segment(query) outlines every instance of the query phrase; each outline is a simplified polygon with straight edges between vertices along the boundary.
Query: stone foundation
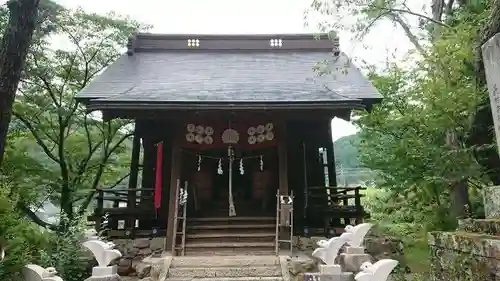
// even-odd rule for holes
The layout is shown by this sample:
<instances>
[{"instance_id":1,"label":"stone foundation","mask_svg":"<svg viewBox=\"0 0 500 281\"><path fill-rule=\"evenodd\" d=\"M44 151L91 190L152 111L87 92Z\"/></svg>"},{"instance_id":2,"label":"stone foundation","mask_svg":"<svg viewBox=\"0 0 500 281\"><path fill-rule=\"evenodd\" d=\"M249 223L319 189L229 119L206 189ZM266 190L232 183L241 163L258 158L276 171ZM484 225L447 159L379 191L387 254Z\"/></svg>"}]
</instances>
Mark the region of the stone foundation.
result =
<instances>
[{"instance_id":1,"label":"stone foundation","mask_svg":"<svg viewBox=\"0 0 500 281\"><path fill-rule=\"evenodd\" d=\"M137 267L143 259L150 256L157 257L161 256L161 255L164 250L166 237L155 237L153 238L120 239L112 240L116 244L116 248L122 253L123 257L118 263L118 273L122 276L133 276L137 275Z\"/></svg>"},{"instance_id":2,"label":"stone foundation","mask_svg":"<svg viewBox=\"0 0 500 281\"><path fill-rule=\"evenodd\" d=\"M481 281L500 280L500 238L498 230L500 230L500 220L477 220L467 219L459 222L459 230L456 232L433 232L429 233L429 238L431 270L430 276L432 281L468 281L466 280Z\"/></svg>"},{"instance_id":3,"label":"stone foundation","mask_svg":"<svg viewBox=\"0 0 500 281\"><path fill-rule=\"evenodd\" d=\"M485 217L488 219L500 218L500 186L490 186L492 187L487 187L483 188L483 193L484 207Z\"/></svg>"}]
</instances>

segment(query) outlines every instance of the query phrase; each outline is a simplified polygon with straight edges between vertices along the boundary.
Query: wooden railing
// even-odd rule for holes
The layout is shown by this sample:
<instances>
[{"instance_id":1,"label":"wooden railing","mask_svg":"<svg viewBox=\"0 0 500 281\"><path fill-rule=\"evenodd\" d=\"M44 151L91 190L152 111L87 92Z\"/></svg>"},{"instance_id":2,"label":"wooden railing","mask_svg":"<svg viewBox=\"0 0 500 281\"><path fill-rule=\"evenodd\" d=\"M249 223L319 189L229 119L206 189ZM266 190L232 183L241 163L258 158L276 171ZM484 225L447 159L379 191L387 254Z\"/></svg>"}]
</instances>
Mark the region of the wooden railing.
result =
<instances>
[{"instance_id":1,"label":"wooden railing","mask_svg":"<svg viewBox=\"0 0 500 281\"><path fill-rule=\"evenodd\" d=\"M153 188L139 188L137 189L98 189L96 199L96 207L91 215L87 219L94 222L94 226L98 232L102 232L106 236L114 238L132 238L139 237L164 236L166 233L167 218L163 215L155 210L153 202ZM131 196L132 192L135 195Z\"/></svg>"},{"instance_id":2,"label":"wooden railing","mask_svg":"<svg viewBox=\"0 0 500 281\"><path fill-rule=\"evenodd\" d=\"M365 211L361 203L361 198L365 195L360 192L367 189L360 187L329 187L322 186L318 187L307 187L306 212L306 221L315 221L315 218L320 218L324 221L320 222L316 221L308 231L310 235L318 234L327 236L338 235L342 232L345 226L349 224L356 224L361 223L363 219L369 216ZM321 228L318 228L319 224L321 224Z\"/></svg>"}]
</instances>

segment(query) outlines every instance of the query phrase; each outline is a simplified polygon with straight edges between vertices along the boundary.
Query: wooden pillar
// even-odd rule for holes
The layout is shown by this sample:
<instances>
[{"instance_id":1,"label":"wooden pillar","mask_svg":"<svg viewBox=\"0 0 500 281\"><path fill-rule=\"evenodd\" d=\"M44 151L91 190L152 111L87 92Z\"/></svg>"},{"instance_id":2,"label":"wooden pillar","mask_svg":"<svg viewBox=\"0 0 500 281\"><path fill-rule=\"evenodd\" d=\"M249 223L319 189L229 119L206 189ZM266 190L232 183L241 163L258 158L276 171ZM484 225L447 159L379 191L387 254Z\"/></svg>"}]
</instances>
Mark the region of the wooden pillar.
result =
<instances>
[{"instance_id":1,"label":"wooden pillar","mask_svg":"<svg viewBox=\"0 0 500 281\"><path fill-rule=\"evenodd\" d=\"M127 196L127 209L136 209L137 188L139 169L139 162L141 146L141 138L140 133L139 122L135 121L135 130L134 134L132 151L130 168L129 185L128 187L129 189ZM136 217L130 216L125 222L125 228L127 229L134 228L135 226Z\"/></svg>"},{"instance_id":2,"label":"wooden pillar","mask_svg":"<svg viewBox=\"0 0 500 281\"><path fill-rule=\"evenodd\" d=\"M278 125L279 132L278 141L278 160L279 182L279 188L280 194L284 195L289 193L288 186L288 177L287 170L288 172L287 159L287 146L286 135L287 137L286 130L286 123L282 121Z\"/></svg>"},{"instance_id":3,"label":"wooden pillar","mask_svg":"<svg viewBox=\"0 0 500 281\"><path fill-rule=\"evenodd\" d=\"M172 240L175 234L174 231L174 212L176 196L177 180L180 176L182 164L182 156L178 140L177 138L173 138L171 150L172 148L171 172L169 192L168 213L167 225L166 246L166 251L172 251Z\"/></svg>"},{"instance_id":4,"label":"wooden pillar","mask_svg":"<svg viewBox=\"0 0 500 281\"><path fill-rule=\"evenodd\" d=\"M330 186L335 187L337 186L336 172L335 159L335 154L334 143L332 137L332 129L331 122L332 120L330 119L327 124L328 128L329 140L326 145L328 165L329 182Z\"/></svg>"}]
</instances>

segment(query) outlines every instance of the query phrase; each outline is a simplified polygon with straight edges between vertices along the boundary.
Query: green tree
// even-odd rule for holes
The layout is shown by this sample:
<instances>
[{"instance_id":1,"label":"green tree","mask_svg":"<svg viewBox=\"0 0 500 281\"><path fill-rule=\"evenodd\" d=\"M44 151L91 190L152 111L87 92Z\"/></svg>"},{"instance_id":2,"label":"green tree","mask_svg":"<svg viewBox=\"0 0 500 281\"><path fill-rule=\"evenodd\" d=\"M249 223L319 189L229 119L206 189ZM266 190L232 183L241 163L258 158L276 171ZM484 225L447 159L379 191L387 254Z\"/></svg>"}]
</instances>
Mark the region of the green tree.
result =
<instances>
[{"instance_id":1,"label":"green tree","mask_svg":"<svg viewBox=\"0 0 500 281\"><path fill-rule=\"evenodd\" d=\"M487 99L483 83L479 83L477 78L482 69L473 66L478 57L477 48L481 42L479 35L497 28L490 21L495 18L499 1L481 1L452 1L434 0L429 3L432 11L430 16L410 9L405 1L353 0L338 1L326 0L313 0L312 9L328 15L340 14L354 17L356 24L346 25L342 17L332 18L331 24L324 25L324 29L334 27L344 29L351 27L361 38L370 32L378 22L384 20L392 22L403 30L420 55L413 59L419 62L404 75L411 83L402 85L401 96L395 101L395 105L384 102L378 109L389 106L387 110L393 118L397 118L397 123L390 123L395 127L387 128L388 124L380 123L380 130L387 130L387 136L377 135L382 140L389 140L397 135L406 144L398 149L378 147L385 150L387 159L412 156L421 167L431 171L429 176L425 180L441 186L446 186L452 199L454 216L463 216L469 202L468 184L478 182L475 159L469 159L472 154L480 162L490 180L495 181L499 174L495 162L498 156L491 157L492 141L486 138L490 132L484 133L483 138L473 140L477 130L477 122L472 124L471 120L477 120L477 112L482 110ZM406 165L397 171L393 169L395 177L385 177L403 179L403 171L411 179L413 174L406 167L414 167L415 163L404 162L397 165ZM410 18L419 20L419 27L415 28L408 23ZM430 162L421 157L422 153L435 160ZM418 158L410 152L418 147ZM396 130L409 130L400 135L393 131ZM412 134L424 139L417 143ZM470 174L464 172L472 166ZM447 163L448 158L456 159ZM370 165L374 165L374 161L368 161ZM436 169L443 174L434 173ZM391 69L387 71L401 71ZM426 115L419 116L419 112Z\"/></svg>"},{"instance_id":2,"label":"green tree","mask_svg":"<svg viewBox=\"0 0 500 281\"><path fill-rule=\"evenodd\" d=\"M112 186L124 180L128 174L127 163L129 159L129 139L133 129L128 121L104 121L95 113L87 113L81 104L75 102L75 94L83 88L108 65L119 57L130 35L143 27L135 21L112 14L103 16L78 10L69 10L47 1L45 21L40 23L40 27L46 27L49 32L40 32L28 57L28 63L19 89L20 95L14 106L14 115L21 128L22 133L10 147L6 163L5 176L16 188L16 192L26 195L17 203L20 209L39 225L53 229L59 227L40 219L33 210L47 199L60 207L63 215L71 221L85 214L98 186Z\"/></svg>"}]
</instances>

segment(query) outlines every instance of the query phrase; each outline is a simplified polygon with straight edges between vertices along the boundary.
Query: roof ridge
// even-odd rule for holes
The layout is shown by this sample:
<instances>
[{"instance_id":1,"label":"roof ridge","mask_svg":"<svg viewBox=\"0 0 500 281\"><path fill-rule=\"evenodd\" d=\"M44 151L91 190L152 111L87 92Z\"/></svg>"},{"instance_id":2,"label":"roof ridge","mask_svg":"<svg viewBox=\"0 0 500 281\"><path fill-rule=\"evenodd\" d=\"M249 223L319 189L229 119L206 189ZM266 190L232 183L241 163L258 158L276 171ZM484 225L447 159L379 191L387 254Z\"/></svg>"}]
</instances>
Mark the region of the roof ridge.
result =
<instances>
[{"instance_id":1,"label":"roof ridge","mask_svg":"<svg viewBox=\"0 0 500 281\"><path fill-rule=\"evenodd\" d=\"M129 37L127 54L132 55L136 52L167 51L246 51L254 52L265 51L269 52L292 51L327 51L337 53L339 50L339 40L335 32L315 34L314 33L292 34L211 34L168 34L138 33Z\"/></svg>"}]
</instances>

